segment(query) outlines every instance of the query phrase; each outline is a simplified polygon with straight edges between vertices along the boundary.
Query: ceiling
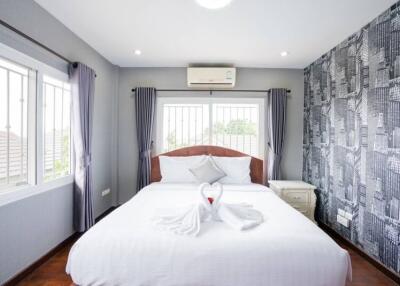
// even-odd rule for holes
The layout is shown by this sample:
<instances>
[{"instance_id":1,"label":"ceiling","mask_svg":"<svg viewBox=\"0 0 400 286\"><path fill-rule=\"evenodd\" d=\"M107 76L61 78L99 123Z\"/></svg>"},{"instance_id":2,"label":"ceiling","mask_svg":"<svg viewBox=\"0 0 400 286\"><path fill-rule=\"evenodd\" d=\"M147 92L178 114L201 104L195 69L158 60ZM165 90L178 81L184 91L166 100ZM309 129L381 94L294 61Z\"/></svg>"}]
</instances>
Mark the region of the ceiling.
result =
<instances>
[{"instance_id":1,"label":"ceiling","mask_svg":"<svg viewBox=\"0 0 400 286\"><path fill-rule=\"evenodd\" d=\"M393 0L233 0L229 6L218 10L208 10L197 5L195 0L67 0L34 0L40 5L111 62L122 67L177 67L195 63L224 63L242 67L303 68L312 62L373 19L397 1ZM281 51L288 51L290 56L284 57L280 56ZM134 54L135 49L141 50L142 54L138 56Z\"/></svg>"}]
</instances>

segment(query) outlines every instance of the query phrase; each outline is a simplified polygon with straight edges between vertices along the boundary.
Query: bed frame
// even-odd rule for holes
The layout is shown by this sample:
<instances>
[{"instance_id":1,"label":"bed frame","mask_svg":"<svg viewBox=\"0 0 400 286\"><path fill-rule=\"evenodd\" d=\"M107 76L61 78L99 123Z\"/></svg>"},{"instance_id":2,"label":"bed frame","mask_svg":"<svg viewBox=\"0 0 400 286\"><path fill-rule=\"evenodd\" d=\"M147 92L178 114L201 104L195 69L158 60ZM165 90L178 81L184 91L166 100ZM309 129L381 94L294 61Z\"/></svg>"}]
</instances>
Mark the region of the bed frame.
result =
<instances>
[{"instance_id":1,"label":"bed frame","mask_svg":"<svg viewBox=\"0 0 400 286\"><path fill-rule=\"evenodd\" d=\"M151 159L151 182L159 182L161 179L159 156L187 156L204 155L208 155L224 157L239 157L250 156L234 150L216 146L193 146L179 149L156 156ZM251 179L253 183L263 184L266 183L264 178L263 171L266 167L263 160L253 157L252 156L250 166L250 173Z\"/></svg>"}]
</instances>

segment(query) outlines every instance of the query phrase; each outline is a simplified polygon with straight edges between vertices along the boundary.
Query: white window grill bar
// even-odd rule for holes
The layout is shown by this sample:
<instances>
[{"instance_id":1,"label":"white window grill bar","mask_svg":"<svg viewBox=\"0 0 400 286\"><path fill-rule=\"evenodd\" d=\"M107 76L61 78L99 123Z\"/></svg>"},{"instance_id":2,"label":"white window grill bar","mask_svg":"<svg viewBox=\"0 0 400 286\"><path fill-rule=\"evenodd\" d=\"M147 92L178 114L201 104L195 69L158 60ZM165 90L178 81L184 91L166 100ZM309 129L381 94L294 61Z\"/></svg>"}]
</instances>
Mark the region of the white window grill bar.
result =
<instances>
[{"instance_id":1,"label":"white window grill bar","mask_svg":"<svg viewBox=\"0 0 400 286\"><path fill-rule=\"evenodd\" d=\"M182 107L180 108L181 114L181 121L180 128L181 126L180 141L180 146L184 145L184 117L183 113L184 107Z\"/></svg>"},{"instance_id":2,"label":"white window grill bar","mask_svg":"<svg viewBox=\"0 0 400 286\"><path fill-rule=\"evenodd\" d=\"M174 138L173 149L175 149L177 144L177 115L176 117L177 113L177 109L175 106L173 109L173 124L174 122L173 132L172 130Z\"/></svg>"},{"instance_id":3,"label":"white window grill bar","mask_svg":"<svg viewBox=\"0 0 400 286\"><path fill-rule=\"evenodd\" d=\"M8 185L10 182L10 133L10 127L11 129L10 122L10 72L11 71L7 70L6 77L6 82L7 88L6 86L7 98L7 119L6 128L7 132L6 139L7 141L6 146L6 184Z\"/></svg>"},{"instance_id":4,"label":"white window grill bar","mask_svg":"<svg viewBox=\"0 0 400 286\"><path fill-rule=\"evenodd\" d=\"M225 109L226 109L223 105L222 110L222 118L224 126L225 127L226 120L225 115ZM225 133L224 135L225 131L222 135L222 144L225 148Z\"/></svg>"},{"instance_id":5,"label":"white window grill bar","mask_svg":"<svg viewBox=\"0 0 400 286\"><path fill-rule=\"evenodd\" d=\"M197 109L198 108L194 107L194 113L193 111L194 119L194 141L196 145L197 143L197 121L198 123L197 118Z\"/></svg>"},{"instance_id":6,"label":"white window grill bar","mask_svg":"<svg viewBox=\"0 0 400 286\"><path fill-rule=\"evenodd\" d=\"M187 145L190 146L190 134L191 136L190 127L190 108L191 110L190 105L186 110L187 119L186 123L187 121L187 132L188 130L187 137Z\"/></svg>"},{"instance_id":7,"label":"white window grill bar","mask_svg":"<svg viewBox=\"0 0 400 286\"><path fill-rule=\"evenodd\" d=\"M56 157L55 159L56 153L55 155L56 141L56 100L56 95L55 97L56 88L53 86L52 85L53 90L53 94L52 92L53 98L53 108L52 121L53 125L52 132L52 143L53 147L52 154L52 170L53 178L55 178L55 163Z\"/></svg>"},{"instance_id":8,"label":"white window grill bar","mask_svg":"<svg viewBox=\"0 0 400 286\"><path fill-rule=\"evenodd\" d=\"M201 112L201 144L204 144L204 117L203 119L204 115L204 106L202 106L200 110Z\"/></svg>"},{"instance_id":9,"label":"white window grill bar","mask_svg":"<svg viewBox=\"0 0 400 286\"><path fill-rule=\"evenodd\" d=\"M61 126L60 135L60 141L61 159L60 157L61 161L62 161L65 155L64 153L63 142L63 135L64 121L63 123L64 117L64 94L65 90L63 89L61 89L61 119L60 128Z\"/></svg>"},{"instance_id":10,"label":"white window grill bar","mask_svg":"<svg viewBox=\"0 0 400 286\"><path fill-rule=\"evenodd\" d=\"M171 116L170 112L170 109L171 108L167 107L167 115L168 113L167 118L167 139L170 133ZM170 144L170 140L167 140L167 150L169 151L171 147Z\"/></svg>"},{"instance_id":11,"label":"white window grill bar","mask_svg":"<svg viewBox=\"0 0 400 286\"><path fill-rule=\"evenodd\" d=\"M232 134L229 134L229 147L232 148ZM232 120L232 108L229 108L229 119Z\"/></svg>"},{"instance_id":12,"label":"white window grill bar","mask_svg":"<svg viewBox=\"0 0 400 286\"><path fill-rule=\"evenodd\" d=\"M249 139L249 154L252 154L252 135L250 134L248 135ZM253 123L251 116L252 112L252 108L249 108L247 109L248 113L249 122L252 123Z\"/></svg>"},{"instance_id":13,"label":"white window grill bar","mask_svg":"<svg viewBox=\"0 0 400 286\"><path fill-rule=\"evenodd\" d=\"M47 144L46 139L47 137L46 132L46 123L47 115L46 117L47 111L47 87L45 83L42 86L43 92L42 90L43 96L43 100L42 104L43 108L43 152L44 156L43 161L43 169L44 177L46 174L46 161L47 153L46 155L47 150L46 148Z\"/></svg>"},{"instance_id":14,"label":"white window grill bar","mask_svg":"<svg viewBox=\"0 0 400 286\"><path fill-rule=\"evenodd\" d=\"M24 91L24 80L22 76L20 76L21 84L20 104L21 112L21 118L20 129L21 127L20 134L20 180L23 180L23 175L24 149L24 95L23 97Z\"/></svg>"}]
</instances>

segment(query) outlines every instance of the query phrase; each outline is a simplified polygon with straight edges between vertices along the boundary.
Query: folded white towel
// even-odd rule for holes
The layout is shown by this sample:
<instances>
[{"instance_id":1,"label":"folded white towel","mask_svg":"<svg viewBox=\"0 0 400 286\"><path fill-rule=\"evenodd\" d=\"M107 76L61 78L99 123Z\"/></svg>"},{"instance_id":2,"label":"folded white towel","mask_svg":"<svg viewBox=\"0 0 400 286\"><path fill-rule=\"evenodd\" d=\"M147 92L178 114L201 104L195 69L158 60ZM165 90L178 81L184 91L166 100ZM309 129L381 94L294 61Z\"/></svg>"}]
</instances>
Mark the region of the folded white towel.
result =
<instances>
[{"instance_id":1,"label":"folded white towel","mask_svg":"<svg viewBox=\"0 0 400 286\"><path fill-rule=\"evenodd\" d=\"M244 230L252 228L259 225L263 222L263 215L258 211L254 209L251 205L245 204L229 204L221 203L218 209L218 215L221 220L233 228L239 230Z\"/></svg>"},{"instance_id":2,"label":"folded white towel","mask_svg":"<svg viewBox=\"0 0 400 286\"><path fill-rule=\"evenodd\" d=\"M223 185L219 183L213 184L219 191L218 201L212 205L214 210L215 215L212 217L216 217L227 224L231 227L238 230L244 230L252 228L259 225L263 222L263 214L253 208L253 206L245 203L235 204L219 203L219 200L223 193Z\"/></svg>"},{"instance_id":3,"label":"folded white towel","mask_svg":"<svg viewBox=\"0 0 400 286\"><path fill-rule=\"evenodd\" d=\"M186 207L175 209L162 209L158 210L156 215L153 220L153 223L158 227L163 230L170 231L176 234L181 235L185 235L196 236L200 231L201 223L211 216L212 211L211 206L207 198L204 193L204 189L209 185L206 183L199 186L200 202Z\"/></svg>"},{"instance_id":4,"label":"folded white towel","mask_svg":"<svg viewBox=\"0 0 400 286\"><path fill-rule=\"evenodd\" d=\"M220 184L214 184L213 192L216 194L212 203L210 203L204 192L205 188L210 185L204 182L199 188L200 199L199 203L188 206L183 208L158 210L158 211L153 221L160 229L170 231L176 234L185 235L197 236L200 231L201 223L208 219L224 222L236 230L244 230L255 227L263 222L263 214L256 210L250 205L244 203L240 204L229 204L220 202L223 192L223 186Z\"/></svg>"},{"instance_id":5,"label":"folded white towel","mask_svg":"<svg viewBox=\"0 0 400 286\"><path fill-rule=\"evenodd\" d=\"M163 214L162 215L162 211L155 217L154 222L160 229L170 231L176 234L181 235L187 235L196 236L200 232L200 228L201 222L205 219L207 212L204 206L200 204L196 205L192 205L185 208L180 209L171 211L172 210L163 210L167 213Z\"/></svg>"}]
</instances>

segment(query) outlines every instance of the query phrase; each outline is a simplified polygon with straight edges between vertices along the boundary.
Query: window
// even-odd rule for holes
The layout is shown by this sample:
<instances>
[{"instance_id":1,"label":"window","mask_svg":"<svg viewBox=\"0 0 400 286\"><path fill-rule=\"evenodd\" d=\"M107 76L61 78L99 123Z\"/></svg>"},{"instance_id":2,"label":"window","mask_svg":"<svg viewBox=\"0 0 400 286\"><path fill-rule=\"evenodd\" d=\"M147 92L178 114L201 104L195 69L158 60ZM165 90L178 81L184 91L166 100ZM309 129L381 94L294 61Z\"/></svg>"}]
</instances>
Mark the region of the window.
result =
<instances>
[{"instance_id":1,"label":"window","mask_svg":"<svg viewBox=\"0 0 400 286\"><path fill-rule=\"evenodd\" d=\"M260 104L254 103L249 104L245 103L217 103L212 105L213 117L212 133L212 144L225 147L243 152L243 153L255 156L262 154L262 150L260 150L260 133L259 122Z\"/></svg>"},{"instance_id":2,"label":"window","mask_svg":"<svg viewBox=\"0 0 400 286\"><path fill-rule=\"evenodd\" d=\"M264 117L264 100L260 98L195 98L197 97L179 98L163 97L158 100L157 123L157 150L161 153L188 146L199 145L213 145L220 146L236 150L254 156L263 157L263 139Z\"/></svg>"},{"instance_id":3,"label":"window","mask_svg":"<svg viewBox=\"0 0 400 286\"><path fill-rule=\"evenodd\" d=\"M209 104L193 103L182 104L178 103L167 103L163 105L163 111L162 122L159 123L163 125L162 134L162 152L165 152L191 145L202 145L210 143L209 136Z\"/></svg>"},{"instance_id":4,"label":"window","mask_svg":"<svg viewBox=\"0 0 400 286\"><path fill-rule=\"evenodd\" d=\"M43 133L44 137L43 152L44 157L43 161L44 167L44 181L48 181L54 179L65 176L70 174L71 163L71 141L70 114L71 110L70 106L71 88L69 84L45 75L43 78Z\"/></svg>"},{"instance_id":5,"label":"window","mask_svg":"<svg viewBox=\"0 0 400 286\"><path fill-rule=\"evenodd\" d=\"M28 152L28 114L29 95L28 94L30 81L28 79L31 74L29 69L25 67L4 59L0 57L0 188L21 185L28 183L28 167L28 160L33 159Z\"/></svg>"},{"instance_id":6,"label":"window","mask_svg":"<svg viewBox=\"0 0 400 286\"><path fill-rule=\"evenodd\" d=\"M68 81L68 74L50 67L0 43L0 192L8 192L19 186L32 186L29 191L42 189L72 182L70 175L72 169L71 162L71 87ZM56 183L42 185L51 181Z\"/></svg>"}]
</instances>

